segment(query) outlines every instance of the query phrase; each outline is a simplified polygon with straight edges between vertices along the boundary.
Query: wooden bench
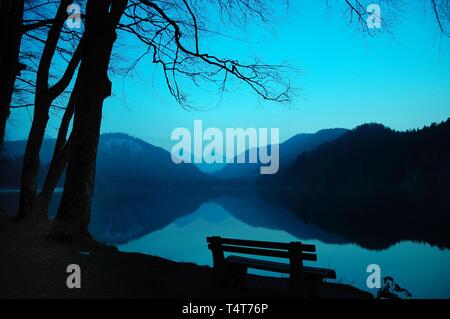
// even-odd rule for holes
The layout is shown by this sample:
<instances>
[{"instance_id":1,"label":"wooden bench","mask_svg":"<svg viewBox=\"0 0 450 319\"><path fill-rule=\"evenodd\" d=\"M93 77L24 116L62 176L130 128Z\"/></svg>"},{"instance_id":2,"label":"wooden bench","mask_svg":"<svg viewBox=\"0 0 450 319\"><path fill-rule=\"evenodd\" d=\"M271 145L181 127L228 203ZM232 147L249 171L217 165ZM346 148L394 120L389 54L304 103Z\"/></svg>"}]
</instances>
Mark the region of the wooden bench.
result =
<instances>
[{"instance_id":1,"label":"wooden bench","mask_svg":"<svg viewBox=\"0 0 450 319\"><path fill-rule=\"evenodd\" d=\"M334 270L328 269L304 266L302 261L317 261L317 256L315 253L316 249L314 245L306 244L299 242L292 242L288 243L248 240L225 238L215 236L211 237L207 237L208 248L212 251L215 281L222 284L228 282L241 282L245 277L248 268L257 269L288 274L290 275L290 288L297 291L306 288L312 288L321 282L325 279L336 279L336 274ZM272 257L286 258L290 263L285 263L233 255L225 256L224 252Z\"/></svg>"}]
</instances>

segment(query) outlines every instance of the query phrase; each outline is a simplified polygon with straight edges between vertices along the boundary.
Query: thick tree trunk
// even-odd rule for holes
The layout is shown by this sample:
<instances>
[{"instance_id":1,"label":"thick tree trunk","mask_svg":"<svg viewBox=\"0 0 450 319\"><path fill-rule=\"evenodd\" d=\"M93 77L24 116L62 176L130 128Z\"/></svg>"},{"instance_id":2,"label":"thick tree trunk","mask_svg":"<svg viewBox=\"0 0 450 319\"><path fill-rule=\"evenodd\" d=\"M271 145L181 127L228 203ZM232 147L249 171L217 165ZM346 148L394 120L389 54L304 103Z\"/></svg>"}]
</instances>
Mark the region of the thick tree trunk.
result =
<instances>
[{"instance_id":1,"label":"thick tree trunk","mask_svg":"<svg viewBox=\"0 0 450 319\"><path fill-rule=\"evenodd\" d=\"M0 147L3 143L5 135L6 123L10 113L10 106L14 90L15 80L17 76L23 68L19 61L20 46L22 35L22 26L24 7L24 0L0 0Z\"/></svg>"},{"instance_id":2,"label":"thick tree trunk","mask_svg":"<svg viewBox=\"0 0 450 319\"><path fill-rule=\"evenodd\" d=\"M93 195L95 176L97 149L99 137L103 102L111 93L111 83L107 74L112 48L116 38L116 26L126 7L127 0L88 0L87 4L85 33L86 43L75 88L78 93L75 103L75 110L73 128L73 146L68 162L63 193L60 205L51 234L53 238L66 241L76 241L89 237L88 230L91 211L91 200Z\"/></svg>"}]
</instances>

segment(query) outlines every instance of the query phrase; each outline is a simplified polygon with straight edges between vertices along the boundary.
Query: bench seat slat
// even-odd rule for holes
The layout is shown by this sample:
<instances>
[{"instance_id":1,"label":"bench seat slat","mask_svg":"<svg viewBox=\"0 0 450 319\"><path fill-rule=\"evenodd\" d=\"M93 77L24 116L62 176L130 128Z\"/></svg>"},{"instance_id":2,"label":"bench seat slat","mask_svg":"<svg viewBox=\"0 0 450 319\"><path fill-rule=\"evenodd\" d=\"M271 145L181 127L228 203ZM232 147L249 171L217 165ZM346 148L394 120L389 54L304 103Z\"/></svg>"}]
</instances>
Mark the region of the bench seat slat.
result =
<instances>
[{"instance_id":1,"label":"bench seat slat","mask_svg":"<svg viewBox=\"0 0 450 319\"><path fill-rule=\"evenodd\" d=\"M289 264L279 262L259 260L257 259L231 255L226 258L228 262L246 265L252 268L290 274ZM317 276L323 278L336 279L336 274L334 270L322 268L303 266L303 273L310 275Z\"/></svg>"},{"instance_id":2,"label":"bench seat slat","mask_svg":"<svg viewBox=\"0 0 450 319\"><path fill-rule=\"evenodd\" d=\"M274 250L270 249L265 249L246 247L241 247L226 245L221 245L222 251L227 252L233 252L237 253L264 256L284 258L289 258L290 254L289 251ZM304 253L299 254L303 260L312 261L317 261L317 255L310 253L312 254ZM209 248L211 249L212 244L209 244Z\"/></svg>"},{"instance_id":3,"label":"bench seat slat","mask_svg":"<svg viewBox=\"0 0 450 319\"><path fill-rule=\"evenodd\" d=\"M286 251L276 250L266 249L247 247L241 247L226 245L222 245L221 247L224 252L232 252L245 254L249 254L263 256L277 257L284 258L288 258L289 256L289 252L285 250Z\"/></svg>"},{"instance_id":4,"label":"bench seat slat","mask_svg":"<svg viewBox=\"0 0 450 319\"><path fill-rule=\"evenodd\" d=\"M212 243L216 241L221 244L241 246L256 247L275 249L284 249L288 250L290 246L290 243L276 242L263 241L249 240L236 239L219 237L207 237L207 242ZM307 244L301 244L301 250L305 252L315 252L316 250L315 245Z\"/></svg>"}]
</instances>

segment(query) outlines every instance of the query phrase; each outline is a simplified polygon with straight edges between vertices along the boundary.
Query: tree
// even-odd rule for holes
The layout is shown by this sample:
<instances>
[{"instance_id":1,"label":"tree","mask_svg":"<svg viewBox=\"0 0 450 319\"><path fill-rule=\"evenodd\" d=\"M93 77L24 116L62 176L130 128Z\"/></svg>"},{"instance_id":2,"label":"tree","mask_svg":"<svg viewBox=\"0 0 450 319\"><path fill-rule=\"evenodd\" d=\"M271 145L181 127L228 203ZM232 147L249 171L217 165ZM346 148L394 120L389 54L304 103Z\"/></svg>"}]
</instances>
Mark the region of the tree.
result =
<instances>
[{"instance_id":1,"label":"tree","mask_svg":"<svg viewBox=\"0 0 450 319\"><path fill-rule=\"evenodd\" d=\"M196 83L201 80L208 81L219 85L219 89L224 90L229 78L234 78L246 84L260 96L265 99L280 102L290 102L290 84L285 82L278 71L284 66L263 64L258 62L245 64L230 58L224 58L202 51L198 33L206 29L199 21L202 11L216 6L222 14L231 19L245 20L250 16L255 16L264 21L269 11L266 1L256 0L222 0L202 2L193 0L171 1L134 0L114 2L103 0L94 5L91 0L88 2L85 37L89 33L90 43L84 51L75 89L79 91L75 103L75 114L72 135L73 150L68 156L68 165L63 195L52 233L53 237L64 240L77 240L88 236L88 229L95 176L95 165L101 118L102 103L111 91L110 83L106 74L113 45L116 38L116 29L130 34L147 46L147 50L142 57L148 54L152 57L152 62L162 67L169 91L181 105L186 106L187 101L178 81L179 77L190 78ZM344 0L352 15L356 14L359 22L365 25L366 7L359 1ZM438 6L435 0L430 0L435 8L434 12L444 34L443 12L448 12L448 7ZM109 3L112 10L107 9Z\"/></svg>"},{"instance_id":2,"label":"tree","mask_svg":"<svg viewBox=\"0 0 450 319\"><path fill-rule=\"evenodd\" d=\"M36 213L36 180L39 168L39 152L41 147L48 121L49 115L49 110L54 100L68 87L80 61L83 44L83 40L81 40L68 65L61 79L52 86L49 86L50 67L59 41L64 24L67 18L66 10L72 0L61 0L60 4L57 10L55 18L48 33L38 68L36 78L36 88L34 102L34 112L32 124L28 138L24 156L21 180L21 185L19 209L15 219L22 219L31 214Z\"/></svg>"},{"instance_id":3,"label":"tree","mask_svg":"<svg viewBox=\"0 0 450 319\"><path fill-rule=\"evenodd\" d=\"M23 35L28 35L36 39L31 33L49 25L53 19L49 19L38 13L43 9L48 9L53 6L52 1L46 0L0 0L0 79L0 145L2 145L5 135L6 123L10 113L11 103L16 87L16 79L21 73L27 69L27 65L20 61L22 57L29 58L33 55L29 52L22 56L21 47ZM23 79L24 83L30 84L30 82ZM30 21L28 17L34 17Z\"/></svg>"},{"instance_id":4,"label":"tree","mask_svg":"<svg viewBox=\"0 0 450 319\"><path fill-rule=\"evenodd\" d=\"M72 150L73 139L72 134L67 138L70 122L73 117L74 109L74 102L77 92L73 91L70 97L68 104L61 121L57 136L53 154L47 174L41 191L37 196L35 206L35 216L40 219L44 219L47 218L49 205L55 189L66 167L69 155Z\"/></svg>"},{"instance_id":5,"label":"tree","mask_svg":"<svg viewBox=\"0 0 450 319\"><path fill-rule=\"evenodd\" d=\"M49 68L58 43L57 39L63 34L61 23L65 20L64 7L72 1L61 0L56 18L51 20L51 25L37 73L34 118L24 162L19 218L37 210L45 213L54 188L67 163L67 174L61 203L52 233L55 238L77 239L86 236L90 215L90 208L95 176L95 164L103 101L111 94L111 84L107 74L117 33L132 35L137 40L148 48L137 62L147 55L162 69L169 91L182 106L189 107L189 102L181 87L180 78L193 80L195 84L205 81L218 85L219 91L224 91L227 83L234 78L246 84L264 99L280 102L290 102L291 88L280 72L285 66L279 65L268 65L260 62L244 63L231 58L223 58L202 50L199 34L208 30L208 25L201 21L210 10L216 10L231 21L245 21L250 17L255 17L263 21L271 14L270 2L259 0L225 0L205 1L185 0L177 1L123 0L117 1L109 0L87 1L86 24L83 41L70 59L66 72L56 85L48 88ZM53 100L68 86L67 80L73 76L80 60L81 62L76 81L59 131L53 159L41 194L37 195L35 178L39 163L39 150L48 119L48 112ZM449 14L448 1L430 0L439 27L444 35L448 35L447 26ZM368 14L365 3L357 0L343 0L351 15L358 17L357 21L368 31L365 19ZM73 128L68 139L69 123L74 112ZM33 23L37 26L50 23L44 20ZM385 0L389 5L398 2Z\"/></svg>"},{"instance_id":6,"label":"tree","mask_svg":"<svg viewBox=\"0 0 450 319\"><path fill-rule=\"evenodd\" d=\"M177 75L184 75L194 80L203 79L214 81L216 76L222 76L221 87L223 87L229 78L233 77L247 84L259 95L265 99L284 102L289 100L290 87L282 79L278 72L279 66L254 63L250 64L242 64L235 60L217 57L201 51L198 36L198 27L193 10L186 0L181 8L177 1L165 3L163 8L154 1L129 1L94 0L87 2L85 36L86 41L74 90L76 92L74 121L72 133L72 149L69 156L63 194L51 236L60 240L78 240L88 237L88 227L90 219L91 203L94 185L96 156L101 120L102 106L104 99L111 94L111 86L107 74L112 48L115 41L117 29L133 35L140 41L148 46L147 53L152 51L153 62L161 65L170 91L179 103L185 105L186 100L177 82ZM186 36L186 39L193 39L194 49L188 49L181 29L190 25L193 37ZM175 14L179 9L183 9L183 19L169 17L170 12ZM255 6L243 10L250 13L252 9L264 10L259 1L255 1ZM120 20L122 13L125 17L123 24Z\"/></svg>"},{"instance_id":7,"label":"tree","mask_svg":"<svg viewBox=\"0 0 450 319\"><path fill-rule=\"evenodd\" d=\"M88 235L87 229L90 221L90 209L94 183L96 156L99 136L103 102L111 93L111 83L107 74L112 52L113 45L117 37L116 30L119 21L127 6L127 0L88 0L86 10L86 27L84 36L85 40L80 67L74 89L75 95L74 103L75 107L74 120L72 134L74 139L73 146L68 163L62 199L51 235L59 240L78 240Z\"/></svg>"},{"instance_id":8,"label":"tree","mask_svg":"<svg viewBox=\"0 0 450 319\"><path fill-rule=\"evenodd\" d=\"M1 0L0 3L0 86L0 147L3 143L6 126L6 122L10 113L9 107L11 103L16 77L24 67L19 62L19 54L22 35L21 31L24 7L24 0Z\"/></svg>"}]
</instances>

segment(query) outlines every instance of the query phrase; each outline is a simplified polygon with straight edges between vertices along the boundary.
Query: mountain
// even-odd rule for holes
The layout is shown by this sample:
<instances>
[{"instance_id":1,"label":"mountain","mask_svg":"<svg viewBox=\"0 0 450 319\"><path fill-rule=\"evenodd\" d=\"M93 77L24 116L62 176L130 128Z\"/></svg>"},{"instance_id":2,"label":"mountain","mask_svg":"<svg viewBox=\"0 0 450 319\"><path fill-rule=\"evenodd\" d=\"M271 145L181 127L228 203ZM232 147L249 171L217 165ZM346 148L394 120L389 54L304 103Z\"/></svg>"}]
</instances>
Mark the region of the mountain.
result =
<instances>
[{"instance_id":1,"label":"mountain","mask_svg":"<svg viewBox=\"0 0 450 319\"><path fill-rule=\"evenodd\" d=\"M22 157L25 151L26 144L26 140L18 140L16 141L5 141L4 146L3 153L9 157L13 158L16 157ZM45 139L42 144L40 155L40 159L42 163L50 163L56 140L54 139Z\"/></svg>"},{"instance_id":2,"label":"mountain","mask_svg":"<svg viewBox=\"0 0 450 319\"><path fill-rule=\"evenodd\" d=\"M177 164L173 163L170 153L162 148L154 146L141 140L122 133L114 133L110 134L103 134L100 140L97 161L97 168L96 187L131 187L136 188L147 187L208 186L213 180L211 177L203 173L193 164Z\"/></svg>"},{"instance_id":3,"label":"mountain","mask_svg":"<svg viewBox=\"0 0 450 319\"><path fill-rule=\"evenodd\" d=\"M343 186L397 186L412 189L435 186L443 182L448 182L450 175L450 118L447 121L417 130L402 132L392 130L380 124L365 124L357 127L335 140L321 145L312 151L301 154L286 173L284 181L287 185L321 187L334 185Z\"/></svg>"},{"instance_id":4,"label":"mountain","mask_svg":"<svg viewBox=\"0 0 450 319\"><path fill-rule=\"evenodd\" d=\"M135 187L174 186L205 186L218 182L218 178L229 180L250 177L256 178L259 174L259 164L187 164L174 164L168 151L122 133L101 134L99 145L97 163L96 185L103 187ZM344 134L347 130L343 129L325 129L313 134L299 134L280 144L280 170L294 160L296 156L305 150L309 150L327 141L332 140ZM11 161L5 162L8 166L15 167L13 171L8 169L13 176L9 176L7 184L11 187L18 187L20 178L21 157L23 156L26 144L25 140L5 142L3 154L11 158L19 157L14 165ZM40 154L41 163L45 167L51 159L55 142L55 139L45 139ZM45 168L40 173L40 182L44 178ZM4 184L0 187L8 187Z\"/></svg>"},{"instance_id":5,"label":"mountain","mask_svg":"<svg viewBox=\"0 0 450 319\"><path fill-rule=\"evenodd\" d=\"M282 171L301 153L312 149L323 143L333 140L341 136L349 130L346 129L337 128L333 129L324 129L314 133L307 133L297 134L279 145L280 168L278 173ZM226 165L220 170L212 175L224 179L249 178L257 178L259 175L259 171L260 163L253 163L237 164L235 159L235 163L231 163ZM248 159L249 155L249 149L245 153L245 158Z\"/></svg>"},{"instance_id":6,"label":"mountain","mask_svg":"<svg viewBox=\"0 0 450 319\"><path fill-rule=\"evenodd\" d=\"M273 190L275 201L287 207L304 220L308 220L324 230L337 234L346 239L368 248L383 249L403 240L410 240L429 243L441 247L450 248L450 118L446 121L417 130L402 132L392 130L380 124L369 124L361 125L337 139L323 144L312 150L301 154L284 173L278 176L261 176L257 183L264 186L278 186Z\"/></svg>"},{"instance_id":7,"label":"mountain","mask_svg":"<svg viewBox=\"0 0 450 319\"><path fill-rule=\"evenodd\" d=\"M216 179L203 173L193 164L174 164L169 152L159 147L154 146L141 140L122 133L101 134L99 145L97 160L96 187L103 188L129 188L162 187L185 187L208 186ZM19 167L14 172L13 176L9 176L8 185L1 185L1 187L18 187L20 178L21 158L25 149L26 141L5 142L4 154L11 159L3 161L10 167ZM43 168L50 161L53 150L54 140L45 140L40 154ZM11 161L17 164L13 165Z\"/></svg>"}]
</instances>

